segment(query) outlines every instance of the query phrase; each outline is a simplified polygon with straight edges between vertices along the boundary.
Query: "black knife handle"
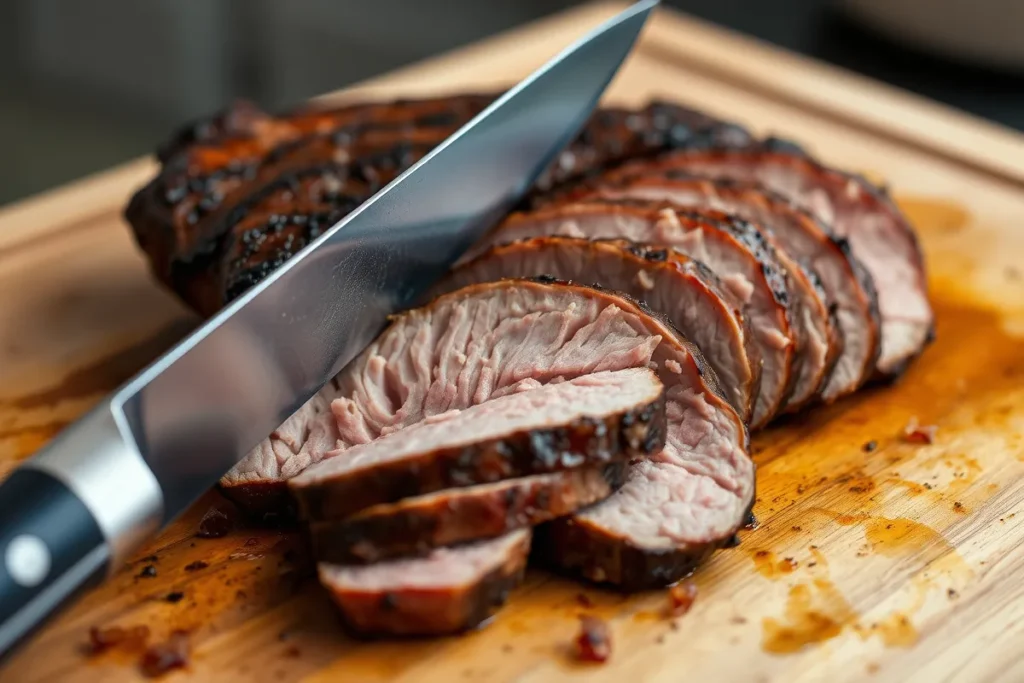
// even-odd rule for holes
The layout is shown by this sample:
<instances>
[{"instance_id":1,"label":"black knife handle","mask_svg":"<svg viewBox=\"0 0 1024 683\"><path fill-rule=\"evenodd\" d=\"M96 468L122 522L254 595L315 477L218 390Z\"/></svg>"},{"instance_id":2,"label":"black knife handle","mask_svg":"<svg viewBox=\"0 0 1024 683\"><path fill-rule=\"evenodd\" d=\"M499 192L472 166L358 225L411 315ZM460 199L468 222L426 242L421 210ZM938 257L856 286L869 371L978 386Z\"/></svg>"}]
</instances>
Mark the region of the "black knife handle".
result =
<instances>
[{"instance_id":1,"label":"black knife handle","mask_svg":"<svg viewBox=\"0 0 1024 683\"><path fill-rule=\"evenodd\" d=\"M46 472L31 468L18 468L0 486L0 652L3 660L24 639L31 634L56 610L87 588L96 585L105 575L111 555L99 525L86 505L61 480Z\"/></svg>"}]
</instances>

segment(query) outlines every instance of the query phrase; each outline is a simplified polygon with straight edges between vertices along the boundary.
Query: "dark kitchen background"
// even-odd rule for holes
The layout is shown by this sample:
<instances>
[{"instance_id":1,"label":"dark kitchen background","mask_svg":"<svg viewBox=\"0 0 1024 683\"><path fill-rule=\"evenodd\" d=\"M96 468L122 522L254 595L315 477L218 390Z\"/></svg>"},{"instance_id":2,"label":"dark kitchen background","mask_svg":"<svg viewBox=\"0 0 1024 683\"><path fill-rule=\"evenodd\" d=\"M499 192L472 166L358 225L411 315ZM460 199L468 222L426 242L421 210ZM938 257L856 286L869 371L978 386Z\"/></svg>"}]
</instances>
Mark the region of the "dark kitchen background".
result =
<instances>
[{"instance_id":1,"label":"dark kitchen background","mask_svg":"<svg viewBox=\"0 0 1024 683\"><path fill-rule=\"evenodd\" d=\"M0 0L0 200L3 204L150 152L172 127L189 118L214 110L233 97L248 97L267 107L281 106L358 81L578 4L570 0L115 0ZM956 61L921 48L908 34L890 30L885 37L850 17L845 5L879 6L879 1L799 0L663 0L664 4L718 24L914 91L1018 130L1024 130L1024 64ZM940 0L964 17L962 34L990 47L1011 34L1019 44L1024 27L1023 0ZM932 19L936 0L889 0L904 13Z\"/></svg>"}]
</instances>

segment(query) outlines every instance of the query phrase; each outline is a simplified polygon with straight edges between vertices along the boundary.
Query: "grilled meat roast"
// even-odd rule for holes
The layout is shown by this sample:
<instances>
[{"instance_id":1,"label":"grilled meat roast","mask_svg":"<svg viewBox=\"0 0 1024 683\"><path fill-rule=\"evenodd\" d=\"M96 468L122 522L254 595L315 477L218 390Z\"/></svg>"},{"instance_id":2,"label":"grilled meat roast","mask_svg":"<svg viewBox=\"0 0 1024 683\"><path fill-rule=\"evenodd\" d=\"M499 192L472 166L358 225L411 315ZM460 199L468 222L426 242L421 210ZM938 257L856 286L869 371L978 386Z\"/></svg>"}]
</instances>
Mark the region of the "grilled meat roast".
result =
<instances>
[{"instance_id":1,"label":"grilled meat roast","mask_svg":"<svg viewBox=\"0 0 1024 683\"><path fill-rule=\"evenodd\" d=\"M538 180L521 206L485 236L416 308L396 315L376 340L222 479L220 488L252 514L290 512L307 521L320 579L353 632L374 635L439 635L462 631L484 622L521 580L530 555L555 569L628 590L670 585L732 540L754 504L754 466L748 454L748 435L780 415L835 401L872 381L895 379L935 336L923 256L912 227L883 189L854 174L826 167L792 141L756 137L743 127L661 99L636 109L601 108ZM273 271L490 104L499 93L484 92L384 102L309 106L274 116L245 101L180 129L156 150L162 170L132 197L124 214L156 278L202 315L209 316Z\"/></svg>"}]
</instances>

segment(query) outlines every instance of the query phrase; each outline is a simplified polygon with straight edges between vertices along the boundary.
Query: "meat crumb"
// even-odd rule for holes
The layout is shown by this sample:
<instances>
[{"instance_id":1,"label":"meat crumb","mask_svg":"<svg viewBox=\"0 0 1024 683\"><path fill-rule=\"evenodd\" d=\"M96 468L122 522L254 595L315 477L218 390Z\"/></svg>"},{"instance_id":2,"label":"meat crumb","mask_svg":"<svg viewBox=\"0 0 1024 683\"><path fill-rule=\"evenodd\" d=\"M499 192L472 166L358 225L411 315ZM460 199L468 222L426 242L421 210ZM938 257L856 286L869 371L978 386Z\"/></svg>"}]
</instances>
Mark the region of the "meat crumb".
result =
<instances>
[{"instance_id":1,"label":"meat crumb","mask_svg":"<svg viewBox=\"0 0 1024 683\"><path fill-rule=\"evenodd\" d=\"M862 449L864 452L869 453L875 451L877 447L877 441L872 440L863 444Z\"/></svg>"},{"instance_id":2,"label":"meat crumb","mask_svg":"<svg viewBox=\"0 0 1024 683\"><path fill-rule=\"evenodd\" d=\"M958 592L954 589L953 588L949 588L947 592L947 597L951 600L958 598L959 596Z\"/></svg>"},{"instance_id":3,"label":"meat crumb","mask_svg":"<svg viewBox=\"0 0 1024 683\"><path fill-rule=\"evenodd\" d=\"M904 428L903 435L904 440L909 443L928 444L933 444L937 431L937 426L933 425L925 426L920 425L916 417L912 417Z\"/></svg>"},{"instance_id":4,"label":"meat crumb","mask_svg":"<svg viewBox=\"0 0 1024 683\"><path fill-rule=\"evenodd\" d=\"M150 647L145 652L140 662L140 668L143 674L148 677L158 677L172 670L185 667L188 663L188 657L190 653L190 644L188 638L188 632L180 630L174 630L166 641Z\"/></svg>"},{"instance_id":5,"label":"meat crumb","mask_svg":"<svg viewBox=\"0 0 1024 683\"><path fill-rule=\"evenodd\" d=\"M655 283L652 277L644 270L638 271L636 276L637 284L643 289L647 291L654 289Z\"/></svg>"},{"instance_id":6,"label":"meat crumb","mask_svg":"<svg viewBox=\"0 0 1024 683\"><path fill-rule=\"evenodd\" d=\"M962 513L966 511L965 510L964 507L962 503L958 501L954 502L953 507L954 511Z\"/></svg>"},{"instance_id":7,"label":"meat crumb","mask_svg":"<svg viewBox=\"0 0 1024 683\"><path fill-rule=\"evenodd\" d=\"M185 571L196 571L205 568L209 566L205 561L198 560L189 564L184 567Z\"/></svg>"},{"instance_id":8,"label":"meat crumb","mask_svg":"<svg viewBox=\"0 0 1024 683\"><path fill-rule=\"evenodd\" d=\"M576 594L576 602L581 606L585 608L592 608L594 605L591 599L585 594L581 592Z\"/></svg>"},{"instance_id":9,"label":"meat crumb","mask_svg":"<svg viewBox=\"0 0 1024 683\"><path fill-rule=\"evenodd\" d=\"M682 374L682 368L680 364L676 361L672 359L669 359L664 362L666 368L671 372L675 374Z\"/></svg>"},{"instance_id":10,"label":"meat crumb","mask_svg":"<svg viewBox=\"0 0 1024 683\"><path fill-rule=\"evenodd\" d=\"M154 565L145 565L136 577L143 578L153 578L157 576L157 571Z\"/></svg>"},{"instance_id":11,"label":"meat crumb","mask_svg":"<svg viewBox=\"0 0 1024 683\"><path fill-rule=\"evenodd\" d=\"M179 591L169 593L165 597L166 602L175 603L180 602L184 597L184 593Z\"/></svg>"},{"instance_id":12,"label":"meat crumb","mask_svg":"<svg viewBox=\"0 0 1024 683\"><path fill-rule=\"evenodd\" d=\"M216 507L211 507L205 514L200 522L196 536L203 538L219 538L228 534L231 530L233 525L229 516L223 511Z\"/></svg>"},{"instance_id":13,"label":"meat crumb","mask_svg":"<svg viewBox=\"0 0 1024 683\"><path fill-rule=\"evenodd\" d=\"M698 595L698 590L696 585L692 581L687 581L673 586L669 589L670 609L671 616L676 617L684 615L690 610Z\"/></svg>"},{"instance_id":14,"label":"meat crumb","mask_svg":"<svg viewBox=\"0 0 1024 683\"><path fill-rule=\"evenodd\" d=\"M86 648L88 654L95 655L114 648L129 650L142 649L145 645L150 635L150 629L144 625L138 625L125 628L115 626L103 629L92 627L89 631L89 642Z\"/></svg>"},{"instance_id":15,"label":"meat crumb","mask_svg":"<svg viewBox=\"0 0 1024 683\"><path fill-rule=\"evenodd\" d=\"M791 530L795 532L798 532L802 531L802 527L795 525L791 527Z\"/></svg>"},{"instance_id":16,"label":"meat crumb","mask_svg":"<svg viewBox=\"0 0 1024 683\"><path fill-rule=\"evenodd\" d=\"M592 616L582 616L581 621L581 628L576 640L577 656L581 661L606 662L611 653L611 639L609 630L605 621Z\"/></svg>"}]
</instances>

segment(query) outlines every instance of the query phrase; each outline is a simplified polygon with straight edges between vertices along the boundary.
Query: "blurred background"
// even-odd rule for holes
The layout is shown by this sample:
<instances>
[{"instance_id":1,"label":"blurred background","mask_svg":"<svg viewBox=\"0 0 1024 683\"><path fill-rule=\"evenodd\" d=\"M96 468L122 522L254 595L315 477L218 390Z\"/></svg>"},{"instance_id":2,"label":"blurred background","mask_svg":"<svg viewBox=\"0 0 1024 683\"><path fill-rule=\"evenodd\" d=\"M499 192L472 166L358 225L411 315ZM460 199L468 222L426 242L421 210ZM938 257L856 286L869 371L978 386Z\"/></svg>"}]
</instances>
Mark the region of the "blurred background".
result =
<instances>
[{"instance_id":1,"label":"blurred background","mask_svg":"<svg viewBox=\"0 0 1024 683\"><path fill-rule=\"evenodd\" d=\"M155 145L183 121L215 110L232 97L247 97L268 108L285 106L579 4L569 0L168 0L0 0L0 205L152 151ZM663 0L664 4L718 24L922 94L1024 132L1024 0Z\"/></svg>"}]
</instances>

